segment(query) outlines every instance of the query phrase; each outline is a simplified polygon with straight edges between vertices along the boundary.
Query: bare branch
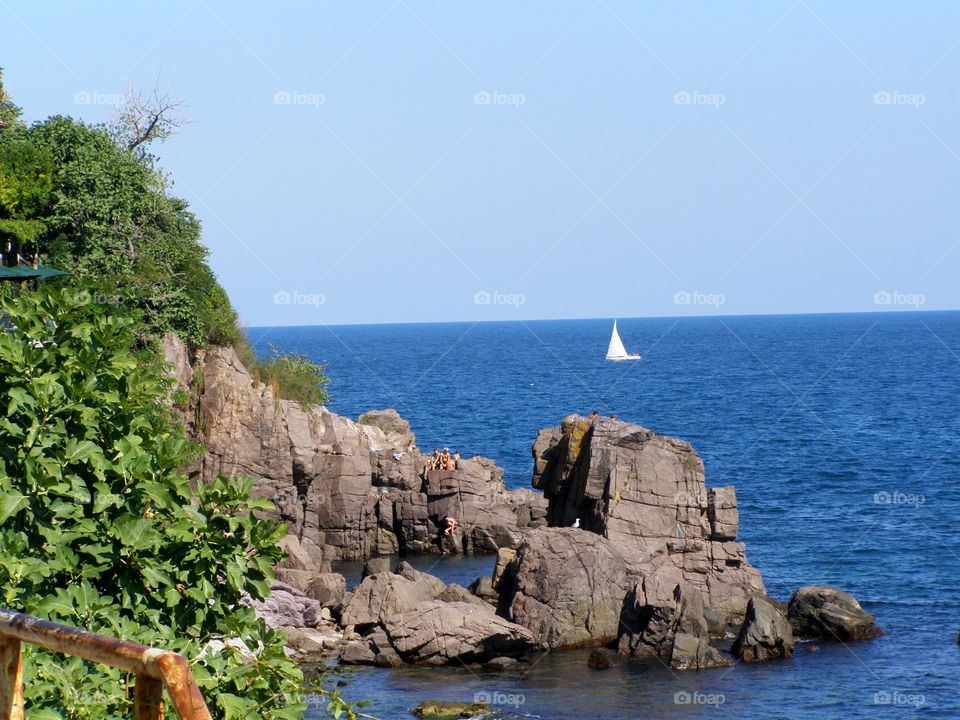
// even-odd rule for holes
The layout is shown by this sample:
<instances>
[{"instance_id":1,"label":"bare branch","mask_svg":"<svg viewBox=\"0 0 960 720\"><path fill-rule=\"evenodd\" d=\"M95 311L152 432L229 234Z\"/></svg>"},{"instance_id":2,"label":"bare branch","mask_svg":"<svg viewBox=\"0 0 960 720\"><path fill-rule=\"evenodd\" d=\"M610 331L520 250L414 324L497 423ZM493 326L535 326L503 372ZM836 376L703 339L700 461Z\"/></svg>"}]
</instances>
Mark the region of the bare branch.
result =
<instances>
[{"instance_id":1,"label":"bare branch","mask_svg":"<svg viewBox=\"0 0 960 720\"><path fill-rule=\"evenodd\" d=\"M172 86L165 84L157 76L151 91L143 93L130 81L125 96L125 101L119 113L117 124L118 133L129 150L133 150L140 146L155 141L163 141L192 121L181 112L185 105L183 100L172 95Z\"/></svg>"}]
</instances>

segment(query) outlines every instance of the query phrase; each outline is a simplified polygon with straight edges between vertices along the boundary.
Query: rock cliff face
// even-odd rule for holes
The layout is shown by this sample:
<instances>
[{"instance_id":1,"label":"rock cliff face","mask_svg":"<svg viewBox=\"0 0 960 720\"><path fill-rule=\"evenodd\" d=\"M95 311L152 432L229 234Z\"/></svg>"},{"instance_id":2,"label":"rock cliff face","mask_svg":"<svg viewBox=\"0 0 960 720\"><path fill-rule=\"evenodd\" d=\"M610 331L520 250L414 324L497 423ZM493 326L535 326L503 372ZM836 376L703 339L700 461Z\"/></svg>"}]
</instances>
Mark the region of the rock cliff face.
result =
<instances>
[{"instance_id":1,"label":"rock cliff face","mask_svg":"<svg viewBox=\"0 0 960 720\"><path fill-rule=\"evenodd\" d=\"M220 348L198 355L191 366L182 343L170 335L164 341L164 351L178 386L190 392L195 410L185 418L206 449L194 471L199 479L248 475L257 479L255 491L277 504L277 518L289 523L290 531L318 566L333 560L357 559L400 552L475 552L518 546L526 529L545 524L546 502L542 496L529 490L506 492L502 471L493 461L478 457L463 460L455 471L426 471L429 458L418 451L409 425L392 410L367 412L356 422L319 407L305 409L296 402L277 399L271 388L253 380L232 349ZM446 517L456 518L459 527L449 536L442 535Z\"/></svg>"}]
</instances>

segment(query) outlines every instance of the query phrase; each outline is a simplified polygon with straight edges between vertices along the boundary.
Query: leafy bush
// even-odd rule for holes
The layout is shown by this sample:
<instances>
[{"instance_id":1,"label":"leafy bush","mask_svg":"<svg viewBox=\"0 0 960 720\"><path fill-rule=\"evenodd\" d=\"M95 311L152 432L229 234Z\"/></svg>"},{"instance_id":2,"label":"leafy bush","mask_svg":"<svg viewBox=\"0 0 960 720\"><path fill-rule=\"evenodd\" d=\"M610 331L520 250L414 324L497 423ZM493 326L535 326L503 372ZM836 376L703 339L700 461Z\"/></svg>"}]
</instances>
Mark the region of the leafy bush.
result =
<instances>
[{"instance_id":1,"label":"leafy bush","mask_svg":"<svg viewBox=\"0 0 960 720\"><path fill-rule=\"evenodd\" d=\"M305 356L294 354L284 354L271 345L271 356L256 367L262 381L274 387L276 395L306 404L320 404L330 401L326 389L331 379L324 374L325 366L313 362Z\"/></svg>"},{"instance_id":2,"label":"leafy bush","mask_svg":"<svg viewBox=\"0 0 960 720\"><path fill-rule=\"evenodd\" d=\"M254 517L253 510L270 510L270 502L250 497L252 480L221 479L192 488L180 470L195 454L163 402L169 391L161 360L151 349L135 351L135 322L90 312L90 305L76 303L76 292L47 289L0 301L14 329L0 334L0 398L6 409L0 424L0 589L2 605L53 620L180 652L188 658L215 717L289 719L303 717L302 673L283 653L283 634L267 629L241 601L242 596L265 598L272 567L283 555L277 544L285 528ZM32 718L96 718L130 716L131 697L122 672L29 649L25 654L25 687ZM214 638L243 643L253 657L230 645L218 653L203 650Z\"/></svg>"}]
</instances>

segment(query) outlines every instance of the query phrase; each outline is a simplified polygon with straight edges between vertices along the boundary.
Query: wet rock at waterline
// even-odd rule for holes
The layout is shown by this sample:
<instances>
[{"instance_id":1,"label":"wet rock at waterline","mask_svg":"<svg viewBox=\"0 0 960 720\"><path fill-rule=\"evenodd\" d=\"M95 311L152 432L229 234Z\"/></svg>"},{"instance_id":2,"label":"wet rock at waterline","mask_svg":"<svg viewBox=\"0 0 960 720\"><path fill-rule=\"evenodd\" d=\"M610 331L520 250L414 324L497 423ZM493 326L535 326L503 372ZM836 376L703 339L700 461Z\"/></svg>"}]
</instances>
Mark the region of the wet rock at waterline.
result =
<instances>
[{"instance_id":1,"label":"wet rock at waterline","mask_svg":"<svg viewBox=\"0 0 960 720\"><path fill-rule=\"evenodd\" d=\"M883 634L882 630L877 627L873 616L866 612L852 595L836 588L828 586L806 586L797 590L791 597L788 605L787 616L794 633L800 637L815 637L843 641L870 639Z\"/></svg>"},{"instance_id":2,"label":"wet rock at waterline","mask_svg":"<svg viewBox=\"0 0 960 720\"><path fill-rule=\"evenodd\" d=\"M767 599L756 597L750 600L745 618L738 636L733 645L732 652L736 657L748 662L759 662L772 659L793 657L794 639L792 629L783 611L772 602Z\"/></svg>"}]
</instances>

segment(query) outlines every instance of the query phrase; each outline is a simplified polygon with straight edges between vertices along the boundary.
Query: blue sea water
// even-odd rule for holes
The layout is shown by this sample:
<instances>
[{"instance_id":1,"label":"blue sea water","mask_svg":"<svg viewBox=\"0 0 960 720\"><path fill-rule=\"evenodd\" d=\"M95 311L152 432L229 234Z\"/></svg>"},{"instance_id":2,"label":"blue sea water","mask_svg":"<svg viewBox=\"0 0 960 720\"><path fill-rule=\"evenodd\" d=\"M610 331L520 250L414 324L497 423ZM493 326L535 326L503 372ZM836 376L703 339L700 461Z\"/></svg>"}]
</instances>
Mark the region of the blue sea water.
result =
<instances>
[{"instance_id":1,"label":"blue sea water","mask_svg":"<svg viewBox=\"0 0 960 720\"><path fill-rule=\"evenodd\" d=\"M620 332L628 349L642 352L641 361L616 363L604 361L611 320L252 328L249 335L262 353L269 344L325 362L333 379L331 410L353 417L370 408L396 407L411 423L422 449L445 446L497 459L510 487L528 487L532 463L529 449L539 428L557 424L566 413L597 410L691 442L704 459L708 485L736 485L742 534L750 561L762 571L769 594L784 601L801 584L833 584L854 593L888 634L863 643L801 645L791 661L678 674L651 662L627 662L605 672L587 670L583 653L552 653L516 673L476 673L462 669L415 668L358 670L343 689L347 698L373 700L368 712L382 718L404 718L421 699L469 700L484 693L509 717L566 718L851 718L898 717L960 718L960 606L960 312L877 314L635 319L619 319ZM491 558L442 559L431 572L461 582L491 570ZM418 559L429 568L437 558Z\"/></svg>"}]
</instances>

